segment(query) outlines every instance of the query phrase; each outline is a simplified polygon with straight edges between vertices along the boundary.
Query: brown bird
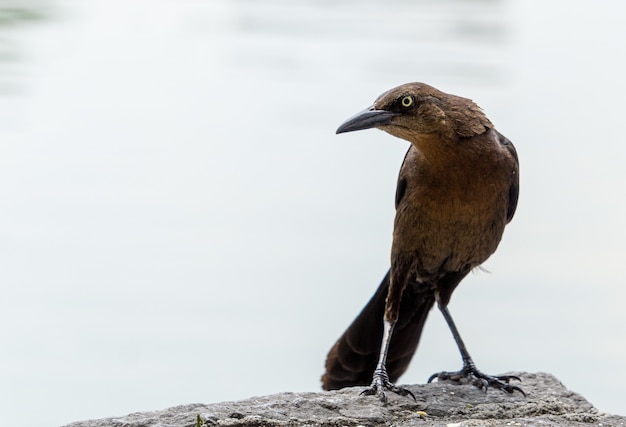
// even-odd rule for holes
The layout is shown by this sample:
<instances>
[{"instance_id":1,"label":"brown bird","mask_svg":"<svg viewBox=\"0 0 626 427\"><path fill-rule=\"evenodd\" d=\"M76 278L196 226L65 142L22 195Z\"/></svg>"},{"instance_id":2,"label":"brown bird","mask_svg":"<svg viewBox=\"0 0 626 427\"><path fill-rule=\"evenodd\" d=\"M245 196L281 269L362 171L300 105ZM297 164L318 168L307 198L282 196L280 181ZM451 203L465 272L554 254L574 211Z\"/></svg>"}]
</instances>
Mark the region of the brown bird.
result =
<instances>
[{"instance_id":1,"label":"brown bird","mask_svg":"<svg viewBox=\"0 0 626 427\"><path fill-rule=\"evenodd\" d=\"M396 212L391 253L391 267L373 297L331 349L326 359L326 371L322 378L323 388L329 390L350 386L371 384L362 392L386 400L385 390L414 397L411 392L393 384L407 368L415 352L429 311L436 301L450 329L463 359L463 367L460 371L435 373L429 380L467 380L480 388L495 387L511 393L516 390L524 394L522 389L509 383L515 376L490 376L478 371L464 344L447 307L454 289L471 270L481 265L497 248L505 227L511 220L516 210L519 189L518 158L513 144L496 130L480 108L472 100L444 93L423 83L410 83L395 88L379 96L371 107L350 118L337 129L337 133L376 128L412 143L400 169L395 198Z\"/></svg>"}]
</instances>

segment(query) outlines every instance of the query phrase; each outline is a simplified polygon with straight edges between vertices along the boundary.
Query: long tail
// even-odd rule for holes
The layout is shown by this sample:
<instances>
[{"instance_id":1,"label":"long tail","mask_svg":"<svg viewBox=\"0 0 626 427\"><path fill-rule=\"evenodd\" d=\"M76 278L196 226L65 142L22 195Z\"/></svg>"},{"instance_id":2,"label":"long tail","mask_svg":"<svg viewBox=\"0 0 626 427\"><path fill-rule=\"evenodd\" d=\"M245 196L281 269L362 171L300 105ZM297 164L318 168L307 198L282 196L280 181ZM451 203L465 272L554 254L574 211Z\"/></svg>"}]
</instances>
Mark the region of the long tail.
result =
<instances>
[{"instance_id":1,"label":"long tail","mask_svg":"<svg viewBox=\"0 0 626 427\"><path fill-rule=\"evenodd\" d=\"M372 380L373 373L378 361L383 329L383 315L389 283L389 272L387 272L376 292L361 312L330 350L326 360L326 371L322 378L322 387L326 390L332 390L350 386L369 385ZM435 301L434 292L411 282L403 293L399 317L393 332L387 359L387 369L390 380L394 382L405 372L416 350L427 316Z\"/></svg>"}]
</instances>

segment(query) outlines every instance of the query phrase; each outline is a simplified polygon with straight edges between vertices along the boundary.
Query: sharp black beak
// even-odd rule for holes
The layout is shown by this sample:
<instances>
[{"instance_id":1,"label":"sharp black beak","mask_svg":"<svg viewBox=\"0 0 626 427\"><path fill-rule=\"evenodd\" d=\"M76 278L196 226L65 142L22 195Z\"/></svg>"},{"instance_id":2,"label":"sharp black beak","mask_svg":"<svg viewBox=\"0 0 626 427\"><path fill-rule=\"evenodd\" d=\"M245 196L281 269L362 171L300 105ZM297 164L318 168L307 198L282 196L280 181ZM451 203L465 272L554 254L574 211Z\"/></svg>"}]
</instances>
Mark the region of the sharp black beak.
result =
<instances>
[{"instance_id":1,"label":"sharp black beak","mask_svg":"<svg viewBox=\"0 0 626 427\"><path fill-rule=\"evenodd\" d=\"M360 112L348 119L337 129L336 134L360 130L372 128L381 125L386 125L391 123L391 119L398 114L385 110L377 110L373 105L367 109Z\"/></svg>"}]
</instances>

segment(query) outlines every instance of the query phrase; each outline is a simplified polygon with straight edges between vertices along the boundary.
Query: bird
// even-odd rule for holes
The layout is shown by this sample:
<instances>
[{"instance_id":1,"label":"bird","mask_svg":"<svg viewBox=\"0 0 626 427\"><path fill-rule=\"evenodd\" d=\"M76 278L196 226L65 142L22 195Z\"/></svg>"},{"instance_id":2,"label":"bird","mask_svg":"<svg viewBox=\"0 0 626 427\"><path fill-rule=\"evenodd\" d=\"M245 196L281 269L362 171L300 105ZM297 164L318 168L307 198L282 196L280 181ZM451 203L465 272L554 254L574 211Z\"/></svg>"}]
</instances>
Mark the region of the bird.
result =
<instances>
[{"instance_id":1,"label":"bird","mask_svg":"<svg viewBox=\"0 0 626 427\"><path fill-rule=\"evenodd\" d=\"M416 350L428 313L436 304L447 323L461 355L463 364L459 371L443 371L432 375L429 380L467 382L485 390L490 386L511 393L517 391L525 395L524 391L511 381L521 381L519 377L512 375L491 376L478 370L463 341L448 308L453 291L468 273L486 261L497 248L506 225L511 221L517 208L519 191L519 162L516 150L512 142L496 130L481 108L470 99L446 93L424 83L414 82L393 88L379 96L371 106L346 120L337 130L337 134L373 128L377 128L411 143L399 171L395 196L395 216L389 269L372 298L332 347L327 356L322 381L322 389L333 390L351 386L367 386L361 394L376 395L383 402L388 402L385 391L416 398L408 389L394 385L397 380L406 370Z\"/></svg>"}]
</instances>

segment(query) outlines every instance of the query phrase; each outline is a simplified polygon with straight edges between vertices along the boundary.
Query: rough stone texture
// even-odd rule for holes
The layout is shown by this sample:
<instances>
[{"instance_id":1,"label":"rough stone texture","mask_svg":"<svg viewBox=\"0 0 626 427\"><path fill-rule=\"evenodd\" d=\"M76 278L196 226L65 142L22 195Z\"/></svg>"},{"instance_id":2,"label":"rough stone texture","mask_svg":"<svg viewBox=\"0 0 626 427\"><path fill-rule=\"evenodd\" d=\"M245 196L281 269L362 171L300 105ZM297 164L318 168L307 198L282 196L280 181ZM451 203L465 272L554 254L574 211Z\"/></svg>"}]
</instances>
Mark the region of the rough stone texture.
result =
<instances>
[{"instance_id":1,"label":"rough stone texture","mask_svg":"<svg viewBox=\"0 0 626 427\"><path fill-rule=\"evenodd\" d=\"M518 393L508 394L498 390L490 390L486 393L470 385L459 385L444 382L406 387L415 394L418 402L388 392L389 402L385 406L373 396L360 396L361 387L351 388L331 392L287 393L252 398L234 402L183 405L159 411L136 413L118 417L72 423L66 427L164 427L229 426L435 426L458 427L497 426L626 426L626 417L599 413L586 399L564 387L559 380L547 373L512 373L521 377L523 381L521 385L527 394L526 398Z\"/></svg>"}]
</instances>

